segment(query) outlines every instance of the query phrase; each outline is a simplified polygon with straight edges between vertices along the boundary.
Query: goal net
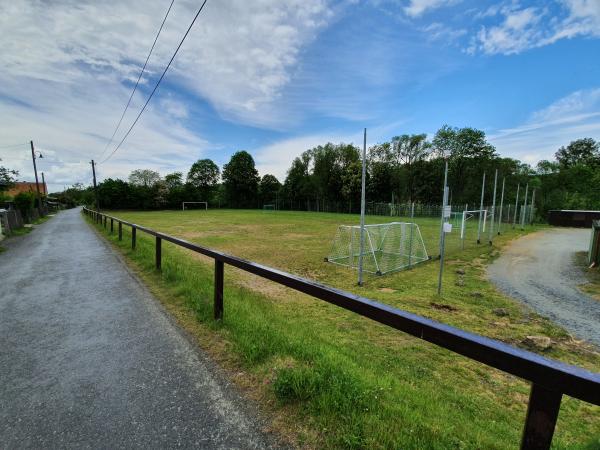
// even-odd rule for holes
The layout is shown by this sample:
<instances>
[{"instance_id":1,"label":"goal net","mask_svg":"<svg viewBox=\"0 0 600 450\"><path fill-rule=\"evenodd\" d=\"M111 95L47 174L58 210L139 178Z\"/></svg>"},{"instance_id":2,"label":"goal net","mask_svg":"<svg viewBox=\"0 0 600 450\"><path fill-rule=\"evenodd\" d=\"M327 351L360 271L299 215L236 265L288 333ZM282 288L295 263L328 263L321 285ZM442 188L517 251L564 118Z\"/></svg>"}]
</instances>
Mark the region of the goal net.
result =
<instances>
[{"instance_id":1,"label":"goal net","mask_svg":"<svg viewBox=\"0 0 600 450\"><path fill-rule=\"evenodd\" d=\"M182 210L195 209L207 210L208 206L207 202L202 202L189 201L185 202L182 202Z\"/></svg>"},{"instance_id":2,"label":"goal net","mask_svg":"<svg viewBox=\"0 0 600 450\"><path fill-rule=\"evenodd\" d=\"M276 209L275 205L273 204L267 204L263 205L263 210L266 211L275 211Z\"/></svg>"},{"instance_id":3,"label":"goal net","mask_svg":"<svg viewBox=\"0 0 600 450\"><path fill-rule=\"evenodd\" d=\"M392 223L365 225L363 259L363 271L380 275L404 269L429 259L418 225L406 222L392 222ZM326 260L332 263L358 269L360 253L360 226L350 226L340 225L337 231L330 254Z\"/></svg>"},{"instance_id":4,"label":"goal net","mask_svg":"<svg viewBox=\"0 0 600 450\"><path fill-rule=\"evenodd\" d=\"M462 212L462 218L460 232L460 238L463 242L469 236L473 236L479 241L486 229L486 225L488 220L488 211L484 209L485 210L466 210Z\"/></svg>"}]
</instances>

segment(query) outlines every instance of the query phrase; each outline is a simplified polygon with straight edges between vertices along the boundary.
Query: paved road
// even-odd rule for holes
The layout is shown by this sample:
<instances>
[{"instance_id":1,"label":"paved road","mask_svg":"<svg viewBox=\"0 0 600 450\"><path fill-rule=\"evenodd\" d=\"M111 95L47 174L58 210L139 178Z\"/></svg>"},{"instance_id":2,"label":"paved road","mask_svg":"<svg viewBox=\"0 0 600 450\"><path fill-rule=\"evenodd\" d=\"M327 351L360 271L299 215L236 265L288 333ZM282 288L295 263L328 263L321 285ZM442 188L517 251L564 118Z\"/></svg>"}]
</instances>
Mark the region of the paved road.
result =
<instances>
[{"instance_id":1,"label":"paved road","mask_svg":"<svg viewBox=\"0 0 600 450\"><path fill-rule=\"evenodd\" d=\"M548 317L564 327L578 337L600 345L600 302L578 290L577 286L586 282L585 274L574 262L575 252L588 250L590 231L586 229L554 228L525 236L513 242L488 269L488 277L507 294L524 302L541 315Z\"/></svg>"},{"instance_id":2,"label":"paved road","mask_svg":"<svg viewBox=\"0 0 600 450\"><path fill-rule=\"evenodd\" d=\"M126 269L110 248L84 222L78 209L61 213L28 235L2 242L8 251L0 253L0 448L161 448L184 447L223 448L268 448L269 440L258 431L261 425L231 387L220 381L218 370L183 335L171 322L153 297Z\"/></svg>"}]
</instances>

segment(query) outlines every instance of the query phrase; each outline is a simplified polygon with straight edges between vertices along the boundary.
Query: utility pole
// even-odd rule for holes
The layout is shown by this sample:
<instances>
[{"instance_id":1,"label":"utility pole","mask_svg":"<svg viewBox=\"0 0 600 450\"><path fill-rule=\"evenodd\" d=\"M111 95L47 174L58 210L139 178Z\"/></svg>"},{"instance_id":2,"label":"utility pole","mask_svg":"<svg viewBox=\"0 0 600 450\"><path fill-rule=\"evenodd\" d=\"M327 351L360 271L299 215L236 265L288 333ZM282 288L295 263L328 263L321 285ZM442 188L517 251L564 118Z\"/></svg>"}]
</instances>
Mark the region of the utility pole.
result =
<instances>
[{"instance_id":1,"label":"utility pole","mask_svg":"<svg viewBox=\"0 0 600 450\"><path fill-rule=\"evenodd\" d=\"M41 218L42 215L42 210L41 197L40 193L38 177L36 163L36 159L34 145L32 139L30 142L32 157L33 164L35 176L38 206L38 211Z\"/></svg>"},{"instance_id":2,"label":"utility pole","mask_svg":"<svg viewBox=\"0 0 600 450\"><path fill-rule=\"evenodd\" d=\"M45 180L44 172L41 172L42 178L42 184L44 188L44 194L46 195L48 194Z\"/></svg>"},{"instance_id":3,"label":"utility pole","mask_svg":"<svg viewBox=\"0 0 600 450\"><path fill-rule=\"evenodd\" d=\"M91 160L92 169L93 175L93 182L95 194L96 211L99 211L99 201L97 188L96 177L95 168L95 164L94 160Z\"/></svg>"},{"instance_id":4,"label":"utility pole","mask_svg":"<svg viewBox=\"0 0 600 450\"><path fill-rule=\"evenodd\" d=\"M365 221L366 183L366 142L367 130L365 127L364 132L363 148L362 163L361 200L360 232L360 245L359 262L358 285L362 287L363 281L363 264L364 242Z\"/></svg>"}]
</instances>

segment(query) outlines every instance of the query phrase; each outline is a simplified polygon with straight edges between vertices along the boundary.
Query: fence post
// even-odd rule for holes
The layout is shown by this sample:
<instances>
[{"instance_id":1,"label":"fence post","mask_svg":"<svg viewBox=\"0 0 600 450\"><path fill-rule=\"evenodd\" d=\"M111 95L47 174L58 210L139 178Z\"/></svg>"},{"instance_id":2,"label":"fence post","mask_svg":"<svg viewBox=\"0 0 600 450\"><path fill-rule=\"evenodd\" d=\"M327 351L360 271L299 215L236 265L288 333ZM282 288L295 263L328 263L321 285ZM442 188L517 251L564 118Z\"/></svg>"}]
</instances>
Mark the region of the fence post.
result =
<instances>
[{"instance_id":1,"label":"fence post","mask_svg":"<svg viewBox=\"0 0 600 450\"><path fill-rule=\"evenodd\" d=\"M224 275L224 262L215 259L215 266L214 293L214 316L215 320L222 320L223 316L223 297Z\"/></svg>"},{"instance_id":2,"label":"fence post","mask_svg":"<svg viewBox=\"0 0 600 450\"><path fill-rule=\"evenodd\" d=\"M532 384L523 435L521 445L521 450L546 450L550 448L555 427L560 408L562 393L553 391L534 383Z\"/></svg>"},{"instance_id":3,"label":"fence post","mask_svg":"<svg viewBox=\"0 0 600 450\"><path fill-rule=\"evenodd\" d=\"M122 239L122 222L119 221L118 226L118 238L120 242Z\"/></svg>"},{"instance_id":4,"label":"fence post","mask_svg":"<svg viewBox=\"0 0 600 450\"><path fill-rule=\"evenodd\" d=\"M155 245L155 259L156 269L159 270L161 269L161 244L162 240L161 238L157 236L156 238Z\"/></svg>"},{"instance_id":5,"label":"fence post","mask_svg":"<svg viewBox=\"0 0 600 450\"><path fill-rule=\"evenodd\" d=\"M131 231L132 235L132 239L131 244L132 249L135 249L136 247L136 227L134 226L132 226L132 230Z\"/></svg>"},{"instance_id":6,"label":"fence post","mask_svg":"<svg viewBox=\"0 0 600 450\"><path fill-rule=\"evenodd\" d=\"M112 219L111 217L110 222L110 232L112 235L114 228L113 217Z\"/></svg>"},{"instance_id":7,"label":"fence post","mask_svg":"<svg viewBox=\"0 0 600 450\"><path fill-rule=\"evenodd\" d=\"M105 215L103 218L103 226L106 230L107 224L107 219Z\"/></svg>"}]
</instances>

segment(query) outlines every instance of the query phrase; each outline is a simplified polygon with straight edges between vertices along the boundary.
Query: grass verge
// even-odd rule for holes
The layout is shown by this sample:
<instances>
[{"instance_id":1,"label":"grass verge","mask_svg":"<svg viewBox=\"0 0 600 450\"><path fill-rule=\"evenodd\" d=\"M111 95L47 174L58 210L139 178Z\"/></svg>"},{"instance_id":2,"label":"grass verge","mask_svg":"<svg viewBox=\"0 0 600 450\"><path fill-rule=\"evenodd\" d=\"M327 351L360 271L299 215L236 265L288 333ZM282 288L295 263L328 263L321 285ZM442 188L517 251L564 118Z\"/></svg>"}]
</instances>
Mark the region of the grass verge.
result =
<instances>
[{"instance_id":1,"label":"grass verge","mask_svg":"<svg viewBox=\"0 0 600 450\"><path fill-rule=\"evenodd\" d=\"M139 232L137 250L131 251L129 230L124 228L124 241L117 241L116 233L105 236L124 253L129 262L182 325L198 338L198 343L229 371L233 379L271 415L274 430L301 446L324 448L518 448L530 387L518 379L311 298L227 267L225 285L225 318L220 324L212 320L212 262L164 242L162 272L154 271L153 240ZM485 264L497 255L499 247L518 234L501 236L494 246L475 246L451 254L444 277L444 298L435 295L437 264L429 263L389 277L370 277L363 289L354 286L354 273L322 262L322 239L331 240L331 225L350 220L347 216L297 213L269 215L259 212L215 212L209 217L171 212L149 213L118 213L125 219L304 275L461 328L518 345L530 334L550 336L555 344L544 354L598 371L600 357L595 349L574 341L565 331L500 294L485 279ZM600 448L600 408L564 397L554 442L555 448ZM423 223L422 233L432 235Z\"/></svg>"}]
</instances>

